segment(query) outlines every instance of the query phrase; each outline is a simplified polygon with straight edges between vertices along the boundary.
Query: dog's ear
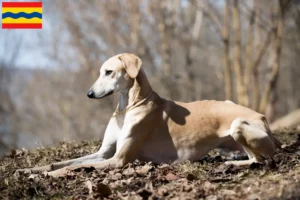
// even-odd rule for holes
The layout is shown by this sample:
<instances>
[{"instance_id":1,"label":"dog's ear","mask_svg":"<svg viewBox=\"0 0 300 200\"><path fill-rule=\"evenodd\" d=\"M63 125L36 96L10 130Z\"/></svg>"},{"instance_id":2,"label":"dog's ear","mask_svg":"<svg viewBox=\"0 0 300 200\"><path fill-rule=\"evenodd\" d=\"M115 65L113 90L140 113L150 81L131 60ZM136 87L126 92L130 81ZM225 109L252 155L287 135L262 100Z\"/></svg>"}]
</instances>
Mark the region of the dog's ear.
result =
<instances>
[{"instance_id":1,"label":"dog's ear","mask_svg":"<svg viewBox=\"0 0 300 200\"><path fill-rule=\"evenodd\" d=\"M126 53L124 54L123 54L118 57L121 61L123 64L126 71L131 78L136 78L140 70L142 63L141 59L135 55L133 54Z\"/></svg>"}]
</instances>

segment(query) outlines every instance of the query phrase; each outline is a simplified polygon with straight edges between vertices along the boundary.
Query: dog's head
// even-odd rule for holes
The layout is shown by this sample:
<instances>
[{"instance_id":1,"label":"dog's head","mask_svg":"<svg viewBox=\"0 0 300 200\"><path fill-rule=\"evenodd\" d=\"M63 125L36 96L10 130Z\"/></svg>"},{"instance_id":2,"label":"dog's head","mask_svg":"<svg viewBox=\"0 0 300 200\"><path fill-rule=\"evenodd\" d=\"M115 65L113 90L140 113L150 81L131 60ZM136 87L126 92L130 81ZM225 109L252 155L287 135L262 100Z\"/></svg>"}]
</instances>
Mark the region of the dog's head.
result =
<instances>
[{"instance_id":1,"label":"dog's head","mask_svg":"<svg viewBox=\"0 0 300 200\"><path fill-rule=\"evenodd\" d=\"M100 69L100 75L99 77L90 89L87 95L90 98L102 98L107 96L115 92L127 92L132 85L134 80L137 76L140 70L142 62L140 58L133 54L124 53L113 57L109 59L104 63Z\"/></svg>"}]
</instances>

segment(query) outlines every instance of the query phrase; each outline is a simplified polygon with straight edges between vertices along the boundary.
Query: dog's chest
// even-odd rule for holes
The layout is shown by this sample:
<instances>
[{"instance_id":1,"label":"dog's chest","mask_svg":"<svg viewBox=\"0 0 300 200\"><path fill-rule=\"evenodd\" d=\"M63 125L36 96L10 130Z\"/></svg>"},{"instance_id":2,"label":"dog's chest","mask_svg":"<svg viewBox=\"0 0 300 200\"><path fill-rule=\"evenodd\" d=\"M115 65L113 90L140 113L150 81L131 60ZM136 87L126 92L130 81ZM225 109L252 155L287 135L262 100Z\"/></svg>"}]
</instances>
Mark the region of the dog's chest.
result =
<instances>
[{"instance_id":1,"label":"dog's chest","mask_svg":"<svg viewBox=\"0 0 300 200\"><path fill-rule=\"evenodd\" d=\"M118 126L121 131L124 124L125 115L123 114L119 114L114 117L116 117L116 121Z\"/></svg>"},{"instance_id":2,"label":"dog's chest","mask_svg":"<svg viewBox=\"0 0 300 200\"><path fill-rule=\"evenodd\" d=\"M170 143L165 141L166 140L160 140L162 141L157 140L153 141L154 140L147 140L141 150L138 157L139 160L147 161L151 161L155 163L163 163L172 162L178 159L177 152L177 151L173 145L173 144Z\"/></svg>"},{"instance_id":3,"label":"dog's chest","mask_svg":"<svg viewBox=\"0 0 300 200\"><path fill-rule=\"evenodd\" d=\"M168 133L156 130L154 130L154 131L150 133L146 139L142 148L139 154L139 159L145 161L151 161L155 163L170 162L172 162L178 159L178 154L173 142L172 139Z\"/></svg>"}]
</instances>

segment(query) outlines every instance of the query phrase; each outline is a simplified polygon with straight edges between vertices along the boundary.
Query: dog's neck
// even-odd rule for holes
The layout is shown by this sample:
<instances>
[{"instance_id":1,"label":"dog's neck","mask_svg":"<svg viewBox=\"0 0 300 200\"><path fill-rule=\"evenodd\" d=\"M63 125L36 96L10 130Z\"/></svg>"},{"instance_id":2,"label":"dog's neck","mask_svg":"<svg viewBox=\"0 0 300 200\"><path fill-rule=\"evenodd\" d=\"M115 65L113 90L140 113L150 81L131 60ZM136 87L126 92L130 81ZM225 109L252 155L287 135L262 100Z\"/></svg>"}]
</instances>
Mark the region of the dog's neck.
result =
<instances>
[{"instance_id":1,"label":"dog's neck","mask_svg":"<svg viewBox=\"0 0 300 200\"><path fill-rule=\"evenodd\" d=\"M149 83L145 73L142 68L140 71L138 75L134 80L133 86L128 90L124 92L120 92L118 110L122 112L123 111L130 109L134 106L141 101L145 99L152 93L152 89Z\"/></svg>"}]
</instances>

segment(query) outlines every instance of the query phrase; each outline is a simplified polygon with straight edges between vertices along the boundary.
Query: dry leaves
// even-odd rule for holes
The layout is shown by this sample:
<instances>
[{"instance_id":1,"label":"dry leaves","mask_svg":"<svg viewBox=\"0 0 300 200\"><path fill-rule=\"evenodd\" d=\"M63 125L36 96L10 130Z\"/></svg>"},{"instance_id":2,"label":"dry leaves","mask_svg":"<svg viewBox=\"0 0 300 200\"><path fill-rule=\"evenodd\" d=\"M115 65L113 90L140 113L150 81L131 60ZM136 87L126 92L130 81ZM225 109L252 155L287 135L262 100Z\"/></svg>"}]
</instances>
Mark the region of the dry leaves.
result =
<instances>
[{"instance_id":1,"label":"dry leaves","mask_svg":"<svg viewBox=\"0 0 300 200\"><path fill-rule=\"evenodd\" d=\"M253 165L249 167L240 167L228 166L223 164L225 158L218 156L209 156L199 162L188 162L183 164L175 165L164 164L158 165L136 161L120 169L115 169L109 168L101 170L96 170L92 168L77 170L69 176L58 178L49 177L42 174L26 174L21 172L14 176L13 175L16 169L38 165L39 166L53 162L82 156L96 151L99 147L99 143L85 141L77 144L73 143L62 143L56 147L42 148L34 151L20 150L12 150L10 155L0 160L0 199L45 199L43 198L60 199L64 198L71 199L99 199L103 198L110 199L213 199L283 199L287 198L291 199L300 197L300 158L299 154L300 150L300 141L287 144L284 149L277 152L273 159L267 162L263 165Z\"/></svg>"},{"instance_id":2,"label":"dry leaves","mask_svg":"<svg viewBox=\"0 0 300 200\"><path fill-rule=\"evenodd\" d=\"M110 196L112 193L112 192L109 186L102 183L93 183L93 182L89 180L85 182L85 184L89 191L89 195L94 198L100 198L98 197L102 198L106 197L106 198Z\"/></svg>"}]
</instances>

